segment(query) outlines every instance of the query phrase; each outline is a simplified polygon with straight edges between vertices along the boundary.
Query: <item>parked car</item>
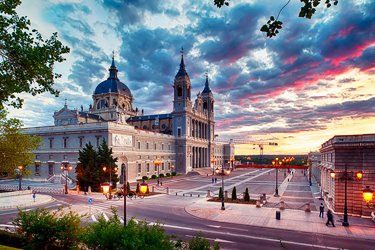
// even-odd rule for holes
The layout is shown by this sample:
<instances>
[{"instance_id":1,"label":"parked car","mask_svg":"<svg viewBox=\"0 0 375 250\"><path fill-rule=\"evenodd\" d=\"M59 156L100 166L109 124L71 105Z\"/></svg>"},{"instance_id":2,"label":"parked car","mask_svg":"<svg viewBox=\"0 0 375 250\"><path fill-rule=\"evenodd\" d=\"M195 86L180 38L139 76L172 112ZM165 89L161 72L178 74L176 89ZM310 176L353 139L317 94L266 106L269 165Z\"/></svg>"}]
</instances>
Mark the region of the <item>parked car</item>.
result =
<instances>
[{"instance_id":1,"label":"parked car","mask_svg":"<svg viewBox=\"0 0 375 250\"><path fill-rule=\"evenodd\" d=\"M375 212L374 210L371 214L372 220L374 223L375 221Z\"/></svg>"}]
</instances>

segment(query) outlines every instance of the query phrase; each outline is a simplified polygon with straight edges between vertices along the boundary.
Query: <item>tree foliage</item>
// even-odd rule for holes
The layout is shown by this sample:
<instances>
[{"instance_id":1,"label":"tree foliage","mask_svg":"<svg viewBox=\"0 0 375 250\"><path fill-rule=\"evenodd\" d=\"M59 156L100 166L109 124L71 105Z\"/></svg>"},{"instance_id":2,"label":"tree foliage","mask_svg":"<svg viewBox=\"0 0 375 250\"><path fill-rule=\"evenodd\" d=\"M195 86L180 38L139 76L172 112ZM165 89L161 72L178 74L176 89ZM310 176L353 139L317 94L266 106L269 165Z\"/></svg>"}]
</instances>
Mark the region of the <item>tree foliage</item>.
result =
<instances>
[{"instance_id":1,"label":"tree foliage","mask_svg":"<svg viewBox=\"0 0 375 250\"><path fill-rule=\"evenodd\" d=\"M54 80L61 77L61 75L53 72L55 63L64 61L63 54L69 53L69 48L63 45L57 38L57 33L53 33L51 37L46 39L36 30L31 28L30 20L23 16L19 17L15 9L21 4L21 0L1 0L0 3L0 109L4 109L5 103L17 108L22 108L23 100L15 94L26 92L35 95L45 92L49 92L57 97L59 92L53 88Z\"/></svg>"},{"instance_id":2,"label":"tree foliage","mask_svg":"<svg viewBox=\"0 0 375 250\"><path fill-rule=\"evenodd\" d=\"M300 1L303 5L301 8L298 16L303 18L310 19L312 18L316 11L316 8L322 3L320 2L324 2L327 8L329 8L333 5L337 5L338 4L338 0L300 0ZM283 9L289 4L291 0L288 0L285 5L281 8L276 18L274 16L270 16L270 19L261 27L260 31L266 33L267 37L271 38L279 33L279 30L282 29L282 22L278 20L279 17ZM214 4L219 8L220 8L224 5L229 6L229 1L231 0L214 0Z\"/></svg>"},{"instance_id":3,"label":"tree foliage","mask_svg":"<svg viewBox=\"0 0 375 250\"><path fill-rule=\"evenodd\" d=\"M60 210L52 212L43 208L29 211L24 211L20 210L13 223L17 228L17 233L24 237L32 249L46 249L49 247L58 247L62 249L70 249L73 247L78 245L81 233L81 229L80 225L82 216L78 215L72 211L65 213Z\"/></svg>"},{"instance_id":4,"label":"tree foliage","mask_svg":"<svg viewBox=\"0 0 375 250\"><path fill-rule=\"evenodd\" d=\"M113 158L113 153L112 148L109 148L108 145L104 139L103 138L102 142L98 148L98 164L100 167L100 171L104 166L108 169L104 172L100 172L100 181L103 182L107 182L108 180L113 183L115 183L119 181L118 174L117 176L117 171L115 171L116 164L115 164L118 160L118 158ZM110 173L111 170L111 175Z\"/></svg>"},{"instance_id":5,"label":"tree foliage","mask_svg":"<svg viewBox=\"0 0 375 250\"><path fill-rule=\"evenodd\" d=\"M7 112L4 110L0 110L0 172L6 172L12 176L15 174L15 170L18 166L22 165L24 166L32 164L34 159L34 154L31 152L36 149L40 146L42 139L36 136L30 135L23 133L22 128L22 123L20 120L12 118L7 120ZM26 168L23 168L23 175L26 175Z\"/></svg>"},{"instance_id":6,"label":"tree foliage","mask_svg":"<svg viewBox=\"0 0 375 250\"><path fill-rule=\"evenodd\" d=\"M79 158L78 156L79 163L76 169L76 176L79 186L87 190L90 185L93 191L100 191L99 167L97 160L98 156L97 153L93 147L90 142L81 150L79 150Z\"/></svg>"}]
</instances>

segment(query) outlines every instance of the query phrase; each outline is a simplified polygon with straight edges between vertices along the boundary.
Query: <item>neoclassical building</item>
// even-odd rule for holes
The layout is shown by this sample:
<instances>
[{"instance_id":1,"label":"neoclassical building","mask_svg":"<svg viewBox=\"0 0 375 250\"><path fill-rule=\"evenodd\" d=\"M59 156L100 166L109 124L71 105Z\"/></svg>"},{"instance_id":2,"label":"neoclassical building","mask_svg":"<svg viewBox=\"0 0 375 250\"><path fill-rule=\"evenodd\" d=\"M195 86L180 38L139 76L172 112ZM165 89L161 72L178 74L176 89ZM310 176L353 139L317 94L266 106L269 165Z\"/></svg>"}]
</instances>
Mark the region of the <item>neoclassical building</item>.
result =
<instances>
[{"instance_id":1,"label":"neoclassical building","mask_svg":"<svg viewBox=\"0 0 375 250\"><path fill-rule=\"evenodd\" d=\"M209 85L208 75L202 85L203 90L197 94L197 98L192 102L191 97L191 82L185 66L183 54L181 60L179 69L174 79L174 85L173 112L166 114L157 114L145 115L143 111L133 107L134 99L130 89L120 81L117 75L118 71L113 57L108 79L98 84L93 94L93 101L88 110L80 109L69 109L66 101L62 109L54 113L54 126L35 127L25 129L26 133L37 135L43 139L43 145L35 151L35 161L34 166L28 166L31 172L30 178L51 179L57 176L61 176L61 166L71 166L74 170L78 163L78 152L89 142L97 148L104 138L116 157L118 157L118 174L122 183L125 175L127 180L134 181L144 176L175 171L186 174L199 168L212 168L211 159L215 159L215 165L222 165L234 156L234 145L215 143L214 97ZM153 163L156 158L160 158L164 162L158 166ZM76 171L72 171L68 174L74 179Z\"/></svg>"}]
</instances>

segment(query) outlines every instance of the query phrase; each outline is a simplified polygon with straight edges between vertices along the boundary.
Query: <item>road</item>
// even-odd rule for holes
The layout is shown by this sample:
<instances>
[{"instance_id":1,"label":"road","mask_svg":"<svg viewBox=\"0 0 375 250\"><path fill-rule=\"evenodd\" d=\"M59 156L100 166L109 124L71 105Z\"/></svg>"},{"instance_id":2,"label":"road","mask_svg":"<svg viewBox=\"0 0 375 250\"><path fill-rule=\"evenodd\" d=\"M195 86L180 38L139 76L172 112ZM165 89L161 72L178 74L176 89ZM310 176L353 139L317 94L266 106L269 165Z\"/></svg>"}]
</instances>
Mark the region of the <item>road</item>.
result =
<instances>
[{"instance_id":1,"label":"road","mask_svg":"<svg viewBox=\"0 0 375 250\"><path fill-rule=\"evenodd\" d=\"M154 223L158 222L164 225L165 230L168 234L175 235L182 239L187 240L201 232L208 240L219 242L222 249L331 249L336 249L340 248L353 249L372 249L375 243L374 241L359 239L334 237L329 235L310 234L302 232L251 226L217 222L202 219L194 217L185 212L184 207L195 201L197 198L164 195L156 198L129 200L127 208L127 218L135 217L138 221L144 219L149 223ZM88 209L87 197L75 195L54 195L55 201L47 206L42 206L51 209L55 209L61 205L65 206L72 204L82 206L82 209ZM113 201L99 200L94 202L93 207L97 208L101 208L101 211L110 216L110 207L112 206L117 208L121 217L123 217L123 201ZM8 223L16 215L17 210L0 211L0 224Z\"/></svg>"}]
</instances>

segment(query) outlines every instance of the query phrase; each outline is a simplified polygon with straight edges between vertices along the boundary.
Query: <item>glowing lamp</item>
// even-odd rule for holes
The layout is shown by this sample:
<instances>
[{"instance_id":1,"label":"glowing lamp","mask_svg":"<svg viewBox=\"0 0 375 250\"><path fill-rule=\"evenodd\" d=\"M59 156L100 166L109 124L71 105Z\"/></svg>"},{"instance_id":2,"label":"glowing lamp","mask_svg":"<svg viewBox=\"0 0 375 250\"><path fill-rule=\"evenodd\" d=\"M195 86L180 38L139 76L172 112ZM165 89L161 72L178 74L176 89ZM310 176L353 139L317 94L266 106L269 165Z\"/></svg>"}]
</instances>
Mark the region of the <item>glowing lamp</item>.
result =
<instances>
[{"instance_id":1,"label":"glowing lamp","mask_svg":"<svg viewBox=\"0 0 375 250\"><path fill-rule=\"evenodd\" d=\"M364 172L360 171L356 173L356 176L358 180L361 180L363 177L363 173Z\"/></svg>"},{"instance_id":2,"label":"glowing lamp","mask_svg":"<svg viewBox=\"0 0 375 250\"><path fill-rule=\"evenodd\" d=\"M218 174L220 170L219 170L218 166L215 170L215 173Z\"/></svg>"},{"instance_id":3,"label":"glowing lamp","mask_svg":"<svg viewBox=\"0 0 375 250\"><path fill-rule=\"evenodd\" d=\"M107 168L104 166L103 169L104 173L105 172Z\"/></svg>"},{"instance_id":4,"label":"glowing lamp","mask_svg":"<svg viewBox=\"0 0 375 250\"><path fill-rule=\"evenodd\" d=\"M229 175L231 171L230 172L230 168L227 168L226 171L226 175Z\"/></svg>"},{"instance_id":5,"label":"glowing lamp","mask_svg":"<svg viewBox=\"0 0 375 250\"><path fill-rule=\"evenodd\" d=\"M331 172L330 173L331 178L335 178L335 172L333 171Z\"/></svg>"},{"instance_id":6,"label":"glowing lamp","mask_svg":"<svg viewBox=\"0 0 375 250\"><path fill-rule=\"evenodd\" d=\"M148 188L148 184L144 183L143 183L141 184L140 185L140 191L143 195L144 194L147 192Z\"/></svg>"},{"instance_id":7,"label":"glowing lamp","mask_svg":"<svg viewBox=\"0 0 375 250\"><path fill-rule=\"evenodd\" d=\"M102 184L103 193L105 194L109 193L110 185L109 183L104 183L106 184Z\"/></svg>"},{"instance_id":8,"label":"glowing lamp","mask_svg":"<svg viewBox=\"0 0 375 250\"><path fill-rule=\"evenodd\" d=\"M372 200L373 196L373 190L369 187L371 186L367 186L362 190L363 194L363 197L366 203L368 203Z\"/></svg>"}]
</instances>

